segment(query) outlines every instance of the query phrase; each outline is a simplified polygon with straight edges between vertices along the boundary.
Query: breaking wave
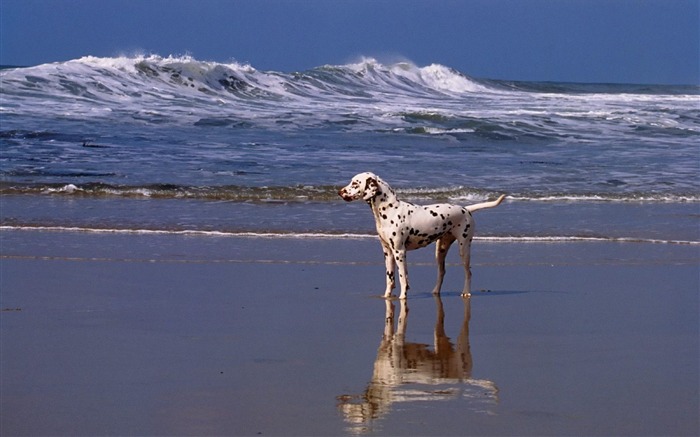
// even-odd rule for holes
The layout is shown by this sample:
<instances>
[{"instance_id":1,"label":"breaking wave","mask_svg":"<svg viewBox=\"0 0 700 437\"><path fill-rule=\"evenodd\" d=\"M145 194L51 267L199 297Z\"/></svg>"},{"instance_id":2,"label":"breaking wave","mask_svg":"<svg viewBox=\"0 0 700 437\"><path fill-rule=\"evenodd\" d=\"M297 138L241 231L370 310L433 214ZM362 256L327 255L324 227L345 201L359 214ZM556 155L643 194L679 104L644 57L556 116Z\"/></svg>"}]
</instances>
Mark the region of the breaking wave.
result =
<instances>
[{"instance_id":1,"label":"breaking wave","mask_svg":"<svg viewBox=\"0 0 700 437\"><path fill-rule=\"evenodd\" d=\"M433 135L474 136L492 139L600 139L601 134L616 138L643 130L643 138L700 136L700 110L697 105L700 86L664 86L594 85L510 82L476 79L447 66L436 64L420 67L408 62L384 64L370 57L345 65L327 65L300 72L259 71L249 64L207 62L188 57L150 56L106 58L86 57L70 61L0 71L2 103L0 114L42 116L72 119L121 119L125 122L158 124L171 123L208 127L303 129L317 127Z\"/></svg>"},{"instance_id":2,"label":"breaking wave","mask_svg":"<svg viewBox=\"0 0 700 437\"><path fill-rule=\"evenodd\" d=\"M200 106L221 105L234 102L277 102L345 100L349 101L373 99L380 100L389 93L417 97L456 96L466 93L490 91L489 87L451 68L436 64L420 68L408 62L384 65L371 58L364 59L357 63L337 66L327 65L302 72L287 73L257 70L250 65L237 63L223 63L199 61L191 57L163 57L152 55L148 56L107 58L86 57L70 61L2 71L3 93L23 97L41 96L54 98L65 103L65 99L77 99L86 103L109 104L108 108L115 109L137 102L142 106L158 107L162 103L188 108Z\"/></svg>"}]
</instances>

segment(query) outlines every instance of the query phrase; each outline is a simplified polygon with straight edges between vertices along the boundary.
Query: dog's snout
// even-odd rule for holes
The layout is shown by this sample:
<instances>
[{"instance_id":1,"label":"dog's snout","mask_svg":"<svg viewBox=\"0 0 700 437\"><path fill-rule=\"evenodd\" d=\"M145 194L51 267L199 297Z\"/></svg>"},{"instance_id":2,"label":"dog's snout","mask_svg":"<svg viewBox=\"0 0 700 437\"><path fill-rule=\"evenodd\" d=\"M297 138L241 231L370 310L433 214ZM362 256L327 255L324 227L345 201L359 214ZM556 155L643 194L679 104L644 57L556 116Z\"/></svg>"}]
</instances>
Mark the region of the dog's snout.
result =
<instances>
[{"instance_id":1,"label":"dog's snout","mask_svg":"<svg viewBox=\"0 0 700 437\"><path fill-rule=\"evenodd\" d=\"M338 191L338 195L342 198L347 202L349 202L353 199L351 197L347 195L345 186Z\"/></svg>"}]
</instances>

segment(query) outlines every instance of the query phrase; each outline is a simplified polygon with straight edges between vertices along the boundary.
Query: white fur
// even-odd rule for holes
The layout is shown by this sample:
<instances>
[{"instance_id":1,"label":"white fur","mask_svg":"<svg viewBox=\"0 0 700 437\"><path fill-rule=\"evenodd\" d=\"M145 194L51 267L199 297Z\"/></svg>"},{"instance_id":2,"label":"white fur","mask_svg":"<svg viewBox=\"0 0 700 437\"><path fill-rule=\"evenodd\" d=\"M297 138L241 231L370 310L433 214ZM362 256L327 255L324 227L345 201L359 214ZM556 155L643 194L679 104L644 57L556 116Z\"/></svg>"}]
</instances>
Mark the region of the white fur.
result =
<instances>
[{"instance_id":1,"label":"white fur","mask_svg":"<svg viewBox=\"0 0 700 437\"><path fill-rule=\"evenodd\" d=\"M398 199L393 189L384 181L373 173L365 172L354 176L348 185L340 189L338 194L346 201L363 199L370 205L375 219L376 227L383 248L386 268L386 286L384 297L389 298L395 285L395 269L398 264L401 289L400 299L406 299L409 286L406 261L406 251L420 248L436 242L436 259L438 266L437 282L433 290L433 294L439 294L445 273L445 257L452 243L458 241L461 259L465 269L465 280L462 296L469 296L471 279L470 262L470 247L474 232L474 221L471 213L480 209L491 208L499 205L505 196L501 196L495 201L481 203L464 207L450 204L415 205Z\"/></svg>"}]
</instances>

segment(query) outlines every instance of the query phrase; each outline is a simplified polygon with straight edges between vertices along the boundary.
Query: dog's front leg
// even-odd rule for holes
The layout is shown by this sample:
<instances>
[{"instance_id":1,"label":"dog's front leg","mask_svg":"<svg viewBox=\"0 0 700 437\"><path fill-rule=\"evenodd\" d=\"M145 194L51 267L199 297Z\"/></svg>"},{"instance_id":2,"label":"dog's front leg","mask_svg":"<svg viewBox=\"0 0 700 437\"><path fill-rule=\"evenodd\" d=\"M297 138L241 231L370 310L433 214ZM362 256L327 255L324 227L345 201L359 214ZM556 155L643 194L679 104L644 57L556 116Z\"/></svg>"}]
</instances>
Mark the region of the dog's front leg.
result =
<instances>
[{"instance_id":1,"label":"dog's front leg","mask_svg":"<svg viewBox=\"0 0 700 437\"><path fill-rule=\"evenodd\" d=\"M400 299L407 299L407 291L410 287L409 284L409 280L407 271L406 254L406 249L398 249L393 251L394 257L398 266L399 276L399 280L401 288Z\"/></svg>"},{"instance_id":2,"label":"dog's front leg","mask_svg":"<svg viewBox=\"0 0 700 437\"><path fill-rule=\"evenodd\" d=\"M454 239L451 234L446 234L439 239L436 244L436 261L438 273L437 276L437 281L432 293L439 296L443 282L445 274L445 261L447 253Z\"/></svg>"},{"instance_id":3,"label":"dog's front leg","mask_svg":"<svg viewBox=\"0 0 700 437\"><path fill-rule=\"evenodd\" d=\"M396 264L391 249L386 245L382 243L383 249L385 262L386 272L386 288L384 294L384 298L390 298L395 287L395 270Z\"/></svg>"}]
</instances>

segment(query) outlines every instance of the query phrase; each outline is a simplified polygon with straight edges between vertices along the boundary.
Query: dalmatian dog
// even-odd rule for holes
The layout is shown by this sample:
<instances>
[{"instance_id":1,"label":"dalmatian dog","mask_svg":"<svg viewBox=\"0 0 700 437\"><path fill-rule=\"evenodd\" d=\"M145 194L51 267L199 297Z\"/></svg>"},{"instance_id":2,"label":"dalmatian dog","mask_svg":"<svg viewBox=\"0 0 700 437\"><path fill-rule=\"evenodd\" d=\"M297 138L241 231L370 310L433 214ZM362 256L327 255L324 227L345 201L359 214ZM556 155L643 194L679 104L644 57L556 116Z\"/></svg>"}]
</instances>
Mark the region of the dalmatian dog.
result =
<instances>
[{"instance_id":1,"label":"dalmatian dog","mask_svg":"<svg viewBox=\"0 0 700 437\"><path fill-rule=\"evenodd\" d=\"M398 199L394 190L384 181L373 173L366 172L355 175L349 184L339 190L338 195L348 202L361 199L367 202L371 208L384 254L386 269L386 288L383 297L390 298L395 285L395 269L397 264L401 288L400 299L406 299L409 282L407 271L406 251L422 248L436 241L436 258L438 269L437 281L432 294L439 295L445 273L445 258L450 247L456 240L459 245L461 259L465 270L465 280L462 297L470 296L471 273L470 268L470 247L474 232L474 223L472 212L483 209L497 207L506 196L502 194L497 200L464 207L450 204L415 205Z\"/></svg>"}]
</instances>

